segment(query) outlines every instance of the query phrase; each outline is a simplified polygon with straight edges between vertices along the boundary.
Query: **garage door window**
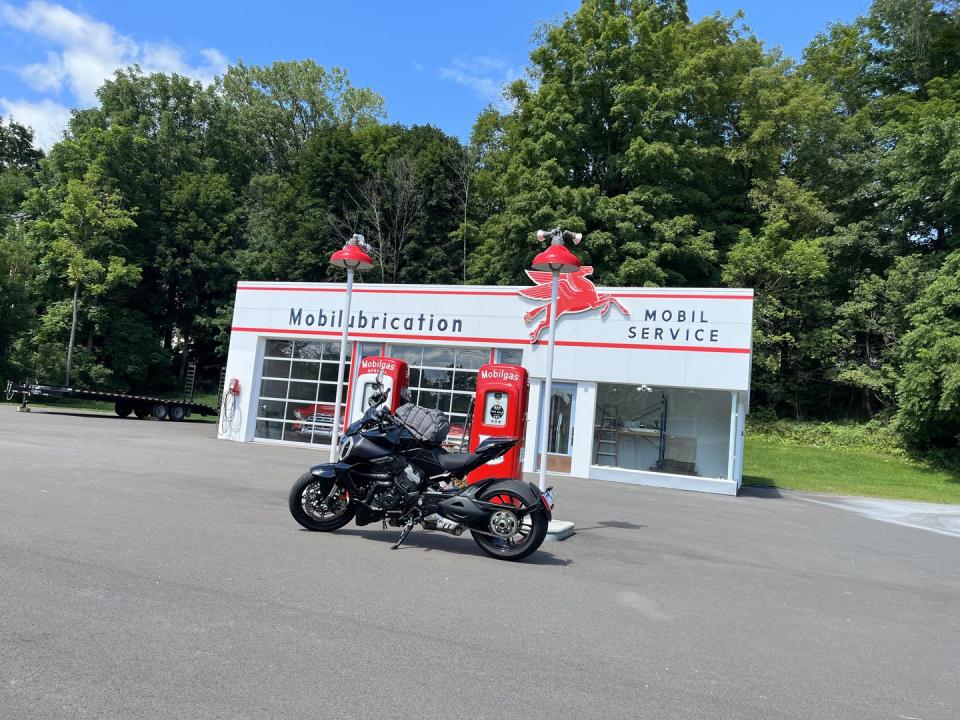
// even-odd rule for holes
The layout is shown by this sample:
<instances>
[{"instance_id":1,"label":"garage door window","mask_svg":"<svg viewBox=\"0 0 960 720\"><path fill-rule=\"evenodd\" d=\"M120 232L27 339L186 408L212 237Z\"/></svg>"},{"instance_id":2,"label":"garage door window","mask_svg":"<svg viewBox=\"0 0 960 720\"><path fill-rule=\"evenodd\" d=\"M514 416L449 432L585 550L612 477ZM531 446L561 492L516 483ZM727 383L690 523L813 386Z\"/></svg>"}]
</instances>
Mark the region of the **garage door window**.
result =
<instances>
[{"instance_id":1,"label":"garage door window","mask_svg":"<svg viewBox=\"0 0 960 720\"><path fill-rule=\"evenodd\" d=\"M255 437L265 439L282 440L308 444L329 442L333 419L336 390L337 367L339 360L339 343L267 339L258 398ZM348 345L345 385L350 371L350 352L352 348ZM341 412L343 416L346 393L344 391Z\"/></svg>"}]
</instances>

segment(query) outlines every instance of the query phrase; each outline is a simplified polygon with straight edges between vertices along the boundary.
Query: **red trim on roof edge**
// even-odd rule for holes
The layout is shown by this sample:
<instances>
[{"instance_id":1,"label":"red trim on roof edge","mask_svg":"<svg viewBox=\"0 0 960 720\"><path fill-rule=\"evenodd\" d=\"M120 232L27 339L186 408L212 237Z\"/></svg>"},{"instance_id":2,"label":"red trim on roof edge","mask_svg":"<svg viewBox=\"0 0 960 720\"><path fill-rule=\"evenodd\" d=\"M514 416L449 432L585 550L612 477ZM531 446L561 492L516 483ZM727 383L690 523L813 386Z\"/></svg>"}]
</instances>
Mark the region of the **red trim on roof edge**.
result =
<instances>
[{"instance_id":1,"label":"red trim on roof edge","mask_svg":"<svg viewBox=\"0 0 960 720\"><path fill-rule=\"evenodd\" d=\"M466 290L406 289L362 288L354 286L353 293L380 294L439 295L470 296L514 296L518 294L520 289L503 291L483 290L472 291ZM703 299L746 300L754 300L754 295L739 295L700 293L662 293L640 292L612 293L615 297L624 298ZM270 286L244 286L237 284L237 291L317 292L328 293L343 293L346 288Z\"/></svg>"}]
</instances>

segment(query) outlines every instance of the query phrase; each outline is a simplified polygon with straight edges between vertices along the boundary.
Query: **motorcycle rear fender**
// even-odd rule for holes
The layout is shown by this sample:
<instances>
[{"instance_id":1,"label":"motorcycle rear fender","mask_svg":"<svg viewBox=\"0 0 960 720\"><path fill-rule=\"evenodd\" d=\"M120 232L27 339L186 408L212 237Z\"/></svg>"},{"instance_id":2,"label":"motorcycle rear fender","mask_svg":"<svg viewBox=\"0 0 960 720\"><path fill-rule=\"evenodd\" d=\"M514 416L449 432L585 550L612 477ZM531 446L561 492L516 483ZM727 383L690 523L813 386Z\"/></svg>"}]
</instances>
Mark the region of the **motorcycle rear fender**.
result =
<instances>
[{"instance_id":1,"label":"motorcycle rear fender","mask_svg":"<svg viewBox=\"0 0 960 720\"><path fill-rule=\"evenodd\" d=\"M476 497L487 492L508 491L514 492L524 499L531 512L541 510L545 512L548 520L552 520L552 512L541 500L542 494L538 486L532 483L526 483L519 480L504 478L490 478L469 486L466 492L461 495Z\"/></svg>"}]
</instances>

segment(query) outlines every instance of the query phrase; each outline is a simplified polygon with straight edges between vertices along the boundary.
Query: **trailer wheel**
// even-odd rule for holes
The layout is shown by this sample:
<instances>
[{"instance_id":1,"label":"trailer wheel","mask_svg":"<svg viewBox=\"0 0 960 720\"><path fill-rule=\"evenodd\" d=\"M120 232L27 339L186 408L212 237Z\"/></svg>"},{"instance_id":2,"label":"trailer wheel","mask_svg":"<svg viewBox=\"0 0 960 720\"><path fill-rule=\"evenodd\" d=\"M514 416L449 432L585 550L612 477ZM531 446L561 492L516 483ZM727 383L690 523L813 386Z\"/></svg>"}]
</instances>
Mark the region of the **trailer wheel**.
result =
<instances>
[{"instance_id":1,"label":"trailer wheel","mask_svg":"<svg viewBox=\"0 0 960 720\"><path fill-rule=\"evenodd\" d=\"M185 418L186 414L186 409L181 405L172 405L169 409L169 419L177 422L181 421Z\"/></svg>"},{"instance_id":2,"label":"trailer wheel","mask_svg":"<svg viewBox=\"0 0 960 720\"><path fill-rule=\"evenodd\" d=\"M138 405L133 408L133 412L135 416L139 419L143 419L151 415L150 409L148 406Z\"/></svg>"},{"instance_id":3,"label":"trailer wheel","mask_svg":"<svg viewBox=\"0 0 960 720\"><path fill-rule=\"evenodd\" d=\"M152 408L151 413L153 417L161 421L167 419L169 413L168 408L165 404L161 403L156 403Z\"/></svg>"},{"instance_id":4,"label":"trailer wheel","mask_svg":"<svg viewBox=\"0 0 960 720\"><path fill-rule=\"evenodd\" d=\"M115 404L115 412L118 416L122 418L126 418L133 412L133 408L129 405L118 400Z\"/></svg>"}]
</instances>

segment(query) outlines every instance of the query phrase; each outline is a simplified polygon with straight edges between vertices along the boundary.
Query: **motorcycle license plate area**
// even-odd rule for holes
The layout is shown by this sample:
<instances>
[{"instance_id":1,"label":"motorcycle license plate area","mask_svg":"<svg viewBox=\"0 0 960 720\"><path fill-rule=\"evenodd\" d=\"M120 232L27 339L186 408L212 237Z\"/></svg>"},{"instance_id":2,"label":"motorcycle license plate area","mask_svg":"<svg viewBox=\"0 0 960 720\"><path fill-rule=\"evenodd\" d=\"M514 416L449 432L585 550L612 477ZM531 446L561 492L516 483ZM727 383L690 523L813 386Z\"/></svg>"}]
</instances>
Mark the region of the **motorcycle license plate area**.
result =
<instances>
[{"instance_id":1,"label":"motorcycle license plate area","mask_svg":"<svg viewBox=\"0 0 960 720\"><path fill-rule=\"evenodd\" d=\"M542 496L544 500L548 505L551 511L555 506L555 498L554 494L551 490L547 490L543 492Z\"/></svg>"}]
</instances>

